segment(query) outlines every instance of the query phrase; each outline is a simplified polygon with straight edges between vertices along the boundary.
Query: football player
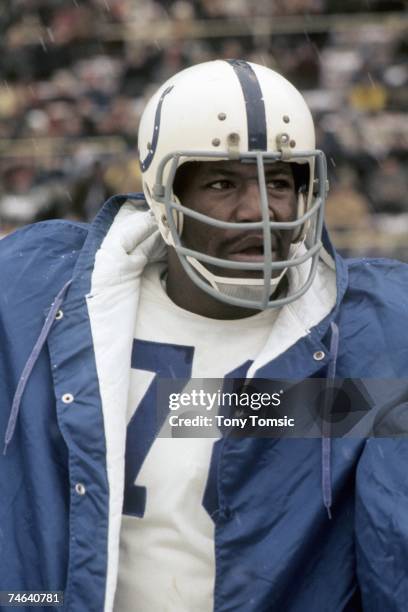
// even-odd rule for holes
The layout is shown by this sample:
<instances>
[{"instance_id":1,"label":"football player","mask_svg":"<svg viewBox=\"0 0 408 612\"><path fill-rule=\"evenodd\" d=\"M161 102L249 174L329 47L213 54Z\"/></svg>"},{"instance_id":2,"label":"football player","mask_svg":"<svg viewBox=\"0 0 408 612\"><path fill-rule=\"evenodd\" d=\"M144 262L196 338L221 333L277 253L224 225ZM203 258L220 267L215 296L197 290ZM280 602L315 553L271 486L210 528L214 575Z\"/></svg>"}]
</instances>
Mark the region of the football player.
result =
<instances>
[{"instance_id":1,"label":"football player","mask_svg":"<svg viewBox=\"0 0 408 612\"><path fill-rule=\"evenodd\" d=\"M290 408L282 390L273 388L273 381L372 379L376 406L403 410L406 386L394 383L407 377L408 266L383 260L344 261L333 249L322 221L328 187L324 152L316 149L313 120L303 97L285 78L268 68L241 60L218 60L187 68L162 85L146 106L139 128L139 153L144 193L111 197L90 227L70 222L48 222L26 228L0 242L1 269L0 326L0 383L5 451L1 470L2 562L0 589L64 591L65 610L117 612L227 612L386 610L405 610L405 561L408 542L405 441L370 437L353 421L358 436L332 437L330 414L323 414L322 433L306 436L235 435L227 419L257 412L255 405L230 413L221 391L235 381L270 380L271 400L263 414L273 414L276 400L284 416ZM372 394L352 392L345 419L360 411L370 418ZM300 421L310 407L304 396ZM394 384L377 384L384 377Z\"/></svg>"}]
</instances>

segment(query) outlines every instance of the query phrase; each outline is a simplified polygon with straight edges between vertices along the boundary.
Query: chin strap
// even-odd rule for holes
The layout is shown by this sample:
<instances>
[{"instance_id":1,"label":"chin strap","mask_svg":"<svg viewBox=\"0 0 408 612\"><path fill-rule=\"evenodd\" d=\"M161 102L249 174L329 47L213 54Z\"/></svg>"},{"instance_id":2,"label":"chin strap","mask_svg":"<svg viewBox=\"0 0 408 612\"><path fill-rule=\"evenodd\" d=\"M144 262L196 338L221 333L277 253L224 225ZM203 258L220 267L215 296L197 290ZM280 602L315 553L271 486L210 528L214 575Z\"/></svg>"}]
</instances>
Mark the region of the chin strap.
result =
<instances>
[{"instance_id":1,"label":"chin strap","mask_svg":"<svg viewBox=\"0 0 408 612\"><path fill-rule=\"evenodd\" d=\"M253 278L231 277L217 276L212 273L200 262L195 258L188 256L186 259L213 288L219 292L220 292L219 285L227 285L246 286L263 287L264 283L263 278ZM288 268L284 268L279 276L270 280L271 286L272 287L276 286Z\"/></svg>"}]
</instances>

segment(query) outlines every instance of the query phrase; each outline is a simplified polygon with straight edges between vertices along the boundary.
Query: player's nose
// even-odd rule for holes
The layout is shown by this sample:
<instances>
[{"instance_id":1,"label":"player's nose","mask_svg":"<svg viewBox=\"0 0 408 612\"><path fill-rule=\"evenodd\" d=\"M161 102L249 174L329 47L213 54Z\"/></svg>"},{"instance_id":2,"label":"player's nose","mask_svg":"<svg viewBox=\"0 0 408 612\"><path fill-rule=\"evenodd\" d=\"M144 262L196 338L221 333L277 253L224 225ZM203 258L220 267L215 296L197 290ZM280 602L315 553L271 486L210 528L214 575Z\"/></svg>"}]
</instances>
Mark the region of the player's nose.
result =
<instances>
[{"instance_id":1,"label":"player's nose","mask_svg":"<svg viewBox=\"0 0 408 612\"><path fill-rule=\"evenodd\" d=\"M236 212L237 221L242 223L245 222L256 222L262 220L262 210L260 190L258 181L252 180L244 183L239 191Z\"/></svg>"}]
</instances>

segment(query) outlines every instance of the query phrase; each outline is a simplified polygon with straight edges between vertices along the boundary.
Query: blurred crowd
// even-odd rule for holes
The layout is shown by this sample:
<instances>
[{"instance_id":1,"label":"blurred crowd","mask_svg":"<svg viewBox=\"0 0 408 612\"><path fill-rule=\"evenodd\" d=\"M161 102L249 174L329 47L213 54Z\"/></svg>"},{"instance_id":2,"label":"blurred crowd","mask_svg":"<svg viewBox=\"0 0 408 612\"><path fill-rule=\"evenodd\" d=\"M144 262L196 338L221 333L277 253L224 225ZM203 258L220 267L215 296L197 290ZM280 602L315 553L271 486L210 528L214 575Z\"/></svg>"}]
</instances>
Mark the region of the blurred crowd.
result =
<instances>
[{"instance_id":1,"label":"blurred crowd","mask_svg":"<svg viewBox=\"0 0 408 612\"><path fill-rule=\"evenodd\" d=\"M372 253L371 243L355 245L346 237L358 230L375 239L385 253L408 259L408 182L406 173L408 130L405 112L408 96L407 44L404 0L256 0L47 0L2 0L0 15L0 236L29 222L58 217L91 220L105 198L114 193L140 190L140 178L136 149L138 122L145 103L159 83L186 66L218 57L240 57L270 66L285 75L303 92L318 123L318 145L327 153L331 186L327 215L344 251ZM377 235L387 236L382 247Z\"/></svg>"}]
</instances>

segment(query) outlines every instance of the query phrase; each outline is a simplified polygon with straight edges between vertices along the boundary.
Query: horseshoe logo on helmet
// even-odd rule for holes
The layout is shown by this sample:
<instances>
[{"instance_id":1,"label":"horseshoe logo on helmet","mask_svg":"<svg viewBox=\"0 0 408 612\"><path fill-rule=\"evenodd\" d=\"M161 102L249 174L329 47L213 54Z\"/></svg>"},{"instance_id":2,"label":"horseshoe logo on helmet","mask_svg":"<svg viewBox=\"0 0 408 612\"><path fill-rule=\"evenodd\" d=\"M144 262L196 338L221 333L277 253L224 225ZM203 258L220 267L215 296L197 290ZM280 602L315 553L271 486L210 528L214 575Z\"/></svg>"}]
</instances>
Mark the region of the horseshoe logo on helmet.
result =
<instances>
[{"instance_id":1,"label":"horseshoe logo on helmet","mask_svg":"<svg viewBox=\"0 0 408 612\"><path fill-rule=\"evenodd\" d=\"M153 135L151 141L149 141L150 147L148 144L148 153L144 160L140 160L140 165L142 172L145 172L150 166L154 156L157 146L160 128L162 106L165 98L172 90L174 86L171 86L164 90L161 96L155 113Z\"/></svg>"}]
</instances>

